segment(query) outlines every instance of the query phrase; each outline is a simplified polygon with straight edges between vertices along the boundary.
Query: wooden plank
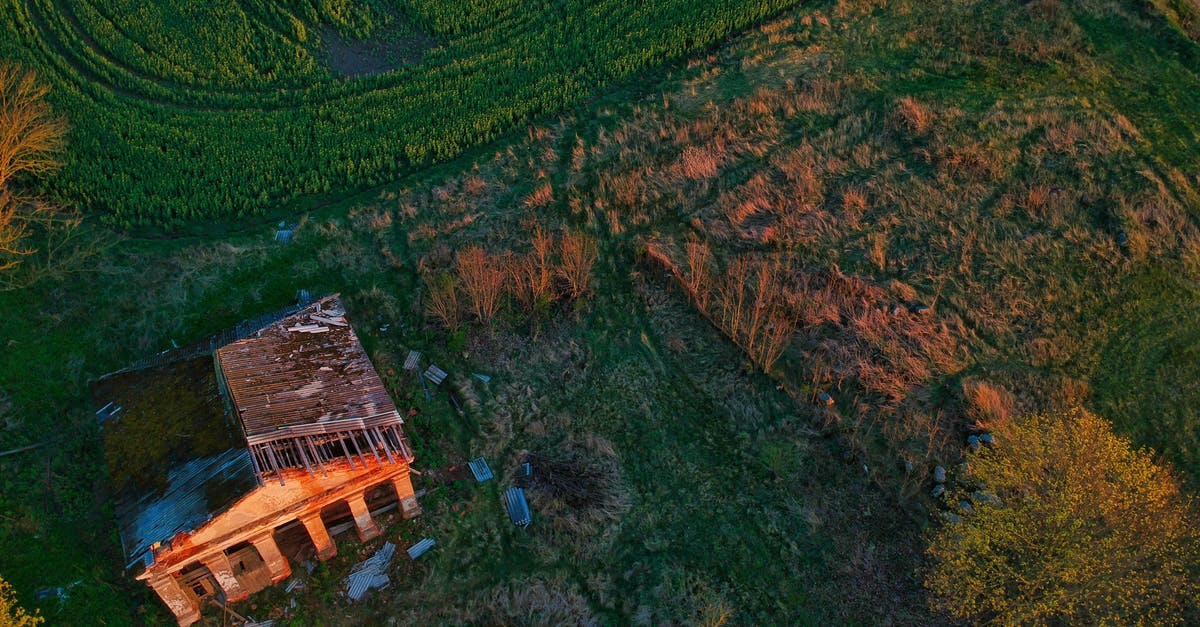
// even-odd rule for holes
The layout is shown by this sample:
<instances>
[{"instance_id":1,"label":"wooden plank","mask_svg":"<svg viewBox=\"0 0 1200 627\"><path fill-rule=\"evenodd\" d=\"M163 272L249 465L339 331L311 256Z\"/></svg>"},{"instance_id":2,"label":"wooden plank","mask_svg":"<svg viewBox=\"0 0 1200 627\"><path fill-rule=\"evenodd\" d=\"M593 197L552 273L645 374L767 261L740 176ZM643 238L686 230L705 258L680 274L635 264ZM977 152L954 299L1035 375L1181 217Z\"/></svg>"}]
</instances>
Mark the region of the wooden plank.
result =
<instances>
[{"instance_id":1,"label":"wooden plank","mask_svg":"<svg viewBox=\"0 0 1200 627\"><path fill-rule=\"evenodd\" d=\"M310 317L314 321L335 326L343 327L348 326L346 322L332 318L312 314Z\"/></svg>"}]
</instances>

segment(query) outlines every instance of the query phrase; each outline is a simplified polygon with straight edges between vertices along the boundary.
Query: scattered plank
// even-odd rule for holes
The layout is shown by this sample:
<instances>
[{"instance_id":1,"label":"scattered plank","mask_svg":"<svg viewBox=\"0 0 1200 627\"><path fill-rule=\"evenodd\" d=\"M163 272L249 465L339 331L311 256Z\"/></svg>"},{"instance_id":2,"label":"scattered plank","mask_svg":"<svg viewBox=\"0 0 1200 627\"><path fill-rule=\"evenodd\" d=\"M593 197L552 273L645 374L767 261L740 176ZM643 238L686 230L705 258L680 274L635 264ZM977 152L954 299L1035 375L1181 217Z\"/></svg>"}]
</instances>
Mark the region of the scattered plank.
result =
<instances>
[{"instance_id":1,"label":"scattered plank","mask_svg":"<svg viewBox=\"0 0 1200 627\"><path fill-rule=\"evenodd\" d=\"M438 385L444 381L448 375L447 373L439 368L435 365L431 364L425 372L424 376L431 381L434 385Z\"/></svg>"},{"instance_id":2,"label":"scattered plank","mask_svg":"<svg viewBox=\"0 0 1200 627\"><path fill-rule=\"evenodd\" d=\"M491 378L490 376L478 373L473 373L473 376L481 381L486 384L490 382Z\"/></svg>"},{"instance_id":3,"label":"scattered plank","mask_svg":"<svg viewBox=\"0 0 1200 627\"><path fill-rule=\"evenodd\" d=\"M503 496L504 503L509 516L514 525L521 527L527 527L531 522L531 516L523 489L514 487L507 490Z\"/></svg>"},{"instance_id":4,"label":"scattered plank","mask_svg":"<svg viewBox=\"0 0 1200 627\"><path fill-rule=\"evenodd\" d=\"M418 377L421 383L423 391L427 401L431 401L432 398L425 380L425 376L418 371Z\"/></svg>"},{"instance_id":5,"label":"scattered plank","mask_svg":"<svg viewBox=\"0 0 1200 627\"><path fill-rule=\"evenodd\" d=\"M486 461L484 457L481 456L469 462L469 466L477 481L481 483L493 478L493 473Z\"/></svg>"},{"instance_id":6,"label":"scattered plank","mask_svg":"<svg viewBox=\"0 0 1200 627\"><path fill-rule=\"evenodd\" d=\"M436 541L431 538L425 538L420 541L406 550L410 558L414 560L421 556L436 545Z\"/></svg>"},{"instance_id":7,"label":"scattered plank","mask_svg":"<svg viewBox=\"0 0 1200 627\"><path fill-rule=\"evenodd\" d=\"M116 416L122 411L122 407L111 402L110 402L96 412L97 420L98 424L102 424Z\"/></svg>"}]
</instances>

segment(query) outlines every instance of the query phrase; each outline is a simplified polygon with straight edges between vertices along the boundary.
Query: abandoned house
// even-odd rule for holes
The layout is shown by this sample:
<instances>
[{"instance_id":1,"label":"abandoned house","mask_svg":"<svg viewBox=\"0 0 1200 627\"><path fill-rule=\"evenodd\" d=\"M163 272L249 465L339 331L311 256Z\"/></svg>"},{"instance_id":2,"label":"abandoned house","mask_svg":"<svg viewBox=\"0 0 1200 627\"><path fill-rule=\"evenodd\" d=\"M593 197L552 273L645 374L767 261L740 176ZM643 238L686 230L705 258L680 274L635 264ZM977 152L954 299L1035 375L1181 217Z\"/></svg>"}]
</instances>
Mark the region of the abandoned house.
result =
<instances>
[{"instance_id":1,"label":"abandoned house","mask_svg":"<svg viewBox=\"0 0 1200 627\"><path fill-rule=\"evenodd\" d=\"M290 559L327 559L337 553L332 534L353 529L363 541L380 533L372 514L397 507L406 519L419 513L408 469L413 456L402 429L403 421L345 316L337 295L300 305L211 341L207 346L165 354L147 364L105 376L92 385L115 497L113 503L129 571L154 589L183 626L199 621L201 604L209 599L232 603L291 575Z\"/></svg>"}]
</instances>

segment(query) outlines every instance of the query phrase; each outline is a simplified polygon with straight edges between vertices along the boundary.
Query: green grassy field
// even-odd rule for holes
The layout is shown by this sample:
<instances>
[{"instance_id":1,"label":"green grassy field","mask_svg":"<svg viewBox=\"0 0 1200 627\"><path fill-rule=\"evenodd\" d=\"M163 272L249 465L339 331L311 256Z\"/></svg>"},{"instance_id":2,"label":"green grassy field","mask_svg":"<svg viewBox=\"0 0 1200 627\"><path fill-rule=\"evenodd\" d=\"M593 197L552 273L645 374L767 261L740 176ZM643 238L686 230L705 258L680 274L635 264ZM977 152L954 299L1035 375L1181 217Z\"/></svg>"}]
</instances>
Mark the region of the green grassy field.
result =
<instances>
[{"instance_id":1,"label":"green grassy field","mask_svg":"<svg viewBox=\"0 0 1200 627\"><path fill-rule=\"evenodd\" d=\"M1013 2L817 2L796 9L705 53L614 86L593 102L540 121L442 165L305 214L293 245L269 242L273 225L247 222L169 240L93 224L113 244L85 274L0 294L0 392L0 451L57 436L45 449L0 459L0 573L53 622L158 623L164 612L146 590L123 579L86 392L89 378L288 303L298 289L341 292L372 360L385 372L416 347L455 374L450 384L470 401L462 418L440 398L428 404L410 379L388 378L398 403L423 409L408 427L421 469L440 469L486 453L501 481L483 485L430 482L422 519L389 527L387 538L437 537L440 546L419 562L398 564L393 588L360 605L344 605L333 590L356 554L346 549L299 597L295 624L562 623L695 623L727 615L731 624L931 624L917 576L922 530L942 503L927 497L929 468L958 463L967 427L1031 409L1084 403L1177 466L1194 486L1198 474L1196 299L1200 264L1197 228L1198 47L1146 4L1105 0ZM601 242L592 295L573 307L557 307L535 327L512 307L491 326L449 335L424 318L422 268L445 268L454 250L475 242L494 250L524 251L532 225L584 230ZM768 376L728 339L718 306L697 304L660 260L683 270L690 237L709 245L717 278L738 259L779 261L799 324ZM604 468L614 489L599 508L575 511L534 499L535 524L524 533L506 523L497 497L525 452L551 457L578 456ZM83 580L63 605L34 603L34 590ZM289 601L275 589L243 609L257 617ZM465 18L446 14L413 20L441 36ZM918 301L932 306L929 315L895 313ZM832 393L832 409L810 402L817 391ZM464 375L472 371L494 377L486 387Z\"/></svg>"}]
</instances>

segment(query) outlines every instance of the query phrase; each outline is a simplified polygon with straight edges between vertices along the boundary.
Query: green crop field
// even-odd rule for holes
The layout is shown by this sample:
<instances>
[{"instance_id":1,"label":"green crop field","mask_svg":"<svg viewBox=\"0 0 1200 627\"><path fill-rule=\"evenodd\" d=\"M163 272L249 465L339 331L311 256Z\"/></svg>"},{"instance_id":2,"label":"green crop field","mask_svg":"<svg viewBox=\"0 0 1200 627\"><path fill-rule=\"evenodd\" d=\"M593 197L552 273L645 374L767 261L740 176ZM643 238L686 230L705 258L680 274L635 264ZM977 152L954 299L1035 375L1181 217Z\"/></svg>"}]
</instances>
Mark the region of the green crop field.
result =
<instances>
[{"instance_id":1,"label":"green crop field","mask_svg":"<svg viewBox=\"0 0 1200 627\"><path fill-rule=\"evenodd\" d=\"M783 0L630 3L622 0L547 2L533 6L520 0L375 2L217 3L63 0L5 0L0 5L0 56L25 60L55 84L54 103L74 121L72 160L52 184L54 192L83 203L115 224L173 226L208 219L252 215L303 196L372 187L492 139L522 121L580 102L600 87L658 63L693 52L797 1ZM395 69L347 79L328 70L323 62L329 44L320 34L350 40L419 38L427 48L416 63L395 62Z\"/></svg>"}]
</instances>

